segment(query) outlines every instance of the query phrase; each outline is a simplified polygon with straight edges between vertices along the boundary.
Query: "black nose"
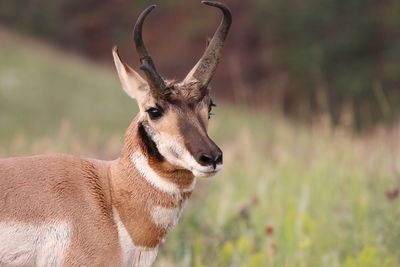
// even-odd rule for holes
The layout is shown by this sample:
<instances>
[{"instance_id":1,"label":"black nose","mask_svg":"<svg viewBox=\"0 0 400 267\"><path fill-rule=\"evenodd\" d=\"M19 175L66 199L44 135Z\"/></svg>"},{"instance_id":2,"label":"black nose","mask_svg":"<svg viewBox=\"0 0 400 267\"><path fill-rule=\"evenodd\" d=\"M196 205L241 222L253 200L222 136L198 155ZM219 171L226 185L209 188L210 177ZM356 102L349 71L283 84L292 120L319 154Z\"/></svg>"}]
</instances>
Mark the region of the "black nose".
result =
<instances>
[{"instance_id":1,"label":"black nose","mask_svg":"<svg viewBox=\"0 0 400 267\"><path fill-rule=\"evenodd\" d=\"M199 159L202 164L207 165L213 165L214 167L215 168L217 164L223 163L222 162L222 152L219 152L214 155L206 154L205 153L201 154L200 158Z\"/></svg>"}]
</instances>

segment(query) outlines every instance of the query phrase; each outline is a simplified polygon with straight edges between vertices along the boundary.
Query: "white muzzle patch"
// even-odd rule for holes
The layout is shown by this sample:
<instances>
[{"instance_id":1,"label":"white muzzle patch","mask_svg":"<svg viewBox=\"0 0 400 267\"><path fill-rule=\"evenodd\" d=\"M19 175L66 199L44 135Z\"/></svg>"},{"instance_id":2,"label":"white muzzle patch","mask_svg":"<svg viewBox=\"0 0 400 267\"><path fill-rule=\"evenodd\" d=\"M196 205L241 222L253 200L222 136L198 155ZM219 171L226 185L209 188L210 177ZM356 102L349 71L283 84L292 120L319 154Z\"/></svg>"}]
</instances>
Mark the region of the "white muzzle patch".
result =
<instances>
[{"instance_id":1,"label":"white muzzle patch","mask_svg":"<svg viewBox=\"0 0 400 267\"><path fill-rule=\"evenodd\" d=\"M151 128L152 127L145 126L145 130L155 143L161 155L167 159L170 163L191 171L195 177L207 177L211 176L215 174L223 168L223 164L217 164L215 168L212 166L204 166L200 165L186 148L181 143L177 138L170 135L164 133L160 133Z\"/></svg>"}]
</instances>

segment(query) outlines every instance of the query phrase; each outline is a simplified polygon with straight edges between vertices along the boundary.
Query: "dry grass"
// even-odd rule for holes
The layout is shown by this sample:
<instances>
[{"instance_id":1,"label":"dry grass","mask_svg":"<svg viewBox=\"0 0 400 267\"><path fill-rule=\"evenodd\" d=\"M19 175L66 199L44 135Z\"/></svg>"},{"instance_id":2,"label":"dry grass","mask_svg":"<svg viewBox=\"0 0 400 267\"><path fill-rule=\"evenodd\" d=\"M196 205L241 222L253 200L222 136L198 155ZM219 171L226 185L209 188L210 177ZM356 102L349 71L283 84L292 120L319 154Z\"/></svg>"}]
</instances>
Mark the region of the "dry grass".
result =
<instances>
[{"instance_id":1,"label":"dry grass","mask_svg":"<svg viewBox=\"0 0 400 267\"><path fill-rule=\"evenodd\" d=\"M158 260L158 266L400 266L400 207L399 203L400 173L400 126L389 129L381 128L365 136L356 136L344 129L331 129L321 122L307 127L261 110L257 111L221 104L211 122L211 134L224 150L225 169L214 178L201 181L178 226L169 236ZM54 51L49 53L39 45L34 49L10 35L0 47L0 157L59 152L110 159L118 155L124 131L136 111L133 102L121 92L116 75L104 68L69 57Z\"/></svg>"}]
</instances>

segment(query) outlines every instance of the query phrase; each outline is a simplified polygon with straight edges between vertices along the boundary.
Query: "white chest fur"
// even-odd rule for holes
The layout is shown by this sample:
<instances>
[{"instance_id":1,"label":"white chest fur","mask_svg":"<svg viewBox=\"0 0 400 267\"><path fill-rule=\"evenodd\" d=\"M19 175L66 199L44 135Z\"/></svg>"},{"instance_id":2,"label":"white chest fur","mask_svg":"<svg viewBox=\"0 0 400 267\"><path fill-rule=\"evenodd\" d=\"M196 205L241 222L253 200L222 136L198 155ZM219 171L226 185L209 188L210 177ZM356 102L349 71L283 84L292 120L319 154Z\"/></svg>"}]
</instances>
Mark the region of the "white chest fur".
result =
<instances>
[{"instance_id":1,"label":"white chest fur","mask_svg":"<svg viewBox=\"0 0 400 267\"><path fill-rule=\"evenodd\" d=\"M154 248L147 248L135 246L127 230L122 222L119 217L118 213L114 208L113 213L114 219L118 229L119 239L122 252L122 266L145 267L151 266L155 260L158 252L158 247Z\"/></svg>"},{"instance_id":2,"label":"white chest fur","mask_svg":"<svg viewBox=\"0 0 400 267\"><path fill-rule=\"evenodd\" d=\"M49 266L62 266L65 254L70 242L70 229L68 225L64 223L57 223L37 226L33 225L14 222L10 222L8 223L0 223L0 264L10 265Z\"/></svg>"},{"instance_id":3,"label":"white chest fur","mask_svg":"<svg viewBox=\"0 0 400 267\"><path fill-rule=\"evenodd\" d=\"M117 211L114 208L114 219L117 225L122 252L123 260L123 266L138 266L142 267L149 266L154 262L158 252L158 247L154 248L150 248L140 247L135 245L125 227L121 221ZM194 179L191 185L186 190L181 191L177 185L158 175L149 165L146 157L140 152L136 152L132 154L131 159L134 166L148 183L160 191L171 194L178 199L182 197L183 192L190 192L193 190L196 183L196 179ZM182 203L179 207L173 208L167 208L160 206L154 206L150 204L146 208L155 224L169 231L176 225L182 212Z\"/></svg>"}]
</instances>

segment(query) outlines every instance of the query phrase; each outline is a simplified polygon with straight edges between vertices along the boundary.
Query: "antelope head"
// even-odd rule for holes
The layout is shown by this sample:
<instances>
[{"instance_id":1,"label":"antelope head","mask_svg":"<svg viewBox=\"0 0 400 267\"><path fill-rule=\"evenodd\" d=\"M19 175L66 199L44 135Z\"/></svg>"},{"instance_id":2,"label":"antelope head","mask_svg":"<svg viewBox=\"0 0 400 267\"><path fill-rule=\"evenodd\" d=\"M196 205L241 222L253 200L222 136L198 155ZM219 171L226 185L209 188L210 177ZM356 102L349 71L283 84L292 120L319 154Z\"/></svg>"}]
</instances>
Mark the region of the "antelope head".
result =
<instances>
[{"instance_id":1,"label":"antelope head","mask_svg":"<svg viewBox=\"0 0 400 267\"><path fill-rule=\"evenodd\" d=\"M179 82L166 80L157 72L156 67L142 39L142 28L145 18L156 6L150 6L141 13L134 28L134 41L141 63L140 68L145 74L144 79L133 69L121 61L116 46L113 50L113 56L116 67L123 89L128 95L137 100L139 107L138 123L148 137L155 146L156 153L178 168L192 172L193 176L204 177L213 175L222 168L222 151L210 138L207 133L208 123L213 103L209 94L209 84L216 70L223 46L231 24L231 14L228 8L222 3L206 1L202 1L204 4L218 8L223 12L223 19L201 58L189 73L184 80Z\"/></svg>"}]
</instances>

